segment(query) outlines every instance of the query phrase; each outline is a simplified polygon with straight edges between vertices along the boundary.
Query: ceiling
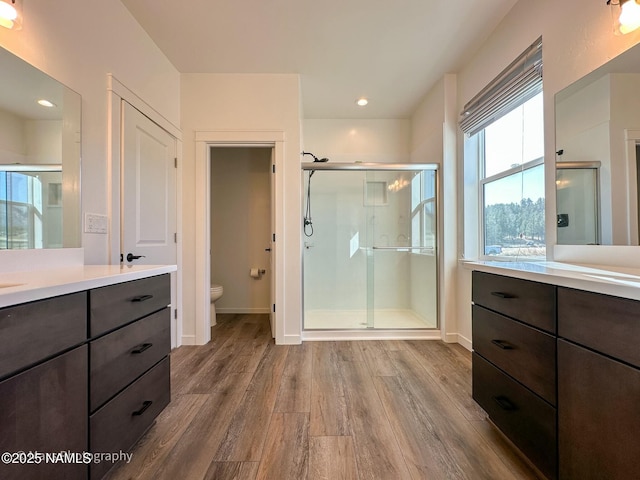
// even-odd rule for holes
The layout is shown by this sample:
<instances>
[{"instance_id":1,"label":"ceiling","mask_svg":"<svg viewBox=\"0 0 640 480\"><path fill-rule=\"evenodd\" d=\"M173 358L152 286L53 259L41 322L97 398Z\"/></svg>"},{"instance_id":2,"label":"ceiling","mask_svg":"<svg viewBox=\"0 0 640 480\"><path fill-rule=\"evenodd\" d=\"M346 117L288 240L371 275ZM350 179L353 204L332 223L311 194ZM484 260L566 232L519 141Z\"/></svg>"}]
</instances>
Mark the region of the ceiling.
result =
<instances>
[{"instance_id":1,"label":"ceiling","mask_svg":"<svg viewBox=\"0 0 640 480\"><path fill-rule=\"evenodd\" d=\"M178 70L183 73L299 73L301 81L304 118L408 118L424 94L446 73L456 72L473 54L517 0L327 0L313 2L309 0L191 0L183 2L172 0L121 0ZM354 101L362 95L370 99L369 106L357 107Z\"/></svg>"}]
</instances>

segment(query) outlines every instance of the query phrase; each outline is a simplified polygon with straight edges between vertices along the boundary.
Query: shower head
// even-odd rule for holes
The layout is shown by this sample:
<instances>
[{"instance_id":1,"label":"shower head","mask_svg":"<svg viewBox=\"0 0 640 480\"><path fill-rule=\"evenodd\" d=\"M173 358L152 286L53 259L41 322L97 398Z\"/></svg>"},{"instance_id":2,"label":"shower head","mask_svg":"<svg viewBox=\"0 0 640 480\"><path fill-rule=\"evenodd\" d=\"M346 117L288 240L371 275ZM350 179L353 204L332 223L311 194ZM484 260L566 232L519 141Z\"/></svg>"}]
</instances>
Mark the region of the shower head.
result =
<instances>
[{"instance_id":1,"label":"shower head","mask_svg":"<svg viewBox=\"0 0 640 480\"><path fill-rule=\"evenodd\" d=\"M305 155L309 155L313 157L314 161L314 163L324 163L329 161L329 159L327 158L322 158L320 159L317 157L312 153L303 151L302 153L303 157Z\"/></svg>"}]
</instances>

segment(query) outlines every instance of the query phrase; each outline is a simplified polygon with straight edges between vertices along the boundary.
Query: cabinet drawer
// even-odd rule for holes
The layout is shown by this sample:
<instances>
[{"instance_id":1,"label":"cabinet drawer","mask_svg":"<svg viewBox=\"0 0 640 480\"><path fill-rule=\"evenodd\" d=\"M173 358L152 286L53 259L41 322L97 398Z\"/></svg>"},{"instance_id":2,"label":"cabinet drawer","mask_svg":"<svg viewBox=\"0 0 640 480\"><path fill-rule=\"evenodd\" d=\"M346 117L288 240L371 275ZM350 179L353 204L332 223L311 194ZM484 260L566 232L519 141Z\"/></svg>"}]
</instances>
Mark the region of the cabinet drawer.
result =
<instances>
[{"instance_id":1,"label":"cabinet drawer","mask_svg":"<svg viewBox=\"0 0 640 480\"><path fill-rule=\"evenodd\" d=\"M633 300L566 288L558 287L558 335L634 365L640 367L640 308L640 302Z\"/></svg>"},{"instance_id":2,"label":"cabinet drawer","mask_svg":"<svg viewBox=\"0 0 640 480\"><path fill-rule=\"evenodd\" d=\"M556 286L530 281L475 271L472 274L472 299L474 303L518 320L551 333L556 334Z\"/></svg>"},{"instance_id":3,"label":"cabinet drawer","mask_svg":"<svg viewBox=\"0 0 640 480\"><path fill-rule=\"evenodd\" d=\"M169 273L164 275L156 276L94 289L89 292L90 312L90 336L94 337L166 307L171 302L170 279Z\"/></svg>"},{"instance_id":4,"label":"cabinet drawer","mask_svg":"<svg viewBox=\"0 0 640 480\"><path fill-rule=\"evenodd\" d=\"M557 459L556 446L556 409L509 377L504 373L481 357L477 353L473 353L473 398L488 414L491 419L522 452L549 478L556 478Z\"/></svg>"},{"instance_id":5,"label":"cabinet drawer","mask_svg":"<svg viewBox=\"0 0 640 480\"><path fill-rule=\"evenodd\" d=\"M87 450L88 419L87 404L87 346L81 346L12 377L0 383L0 452L33 452L52 453L64 451L83 452ZM43 463L37 464L0 464L0 476L3 480L18 479L57 479L61 480L86 479L88 467L84 464L70 463Z\"/></svg>"},{"instance_id":6,"label":"cabinet drawer","mask_svg":"<svg viewBox=\"0 0 640 480\"><path fill-rule=\"evenodd\" d=\"M109 452L128 451L151 425L156 417L170 402L170 362L168 356L90 417L90 448L92 452ZM91 479L101 479L113 465L106 462L90 465Z\"/></svg>"},{"instance_id":7,"label":"cabinet drawer","mask_svg":"<svg viewBox=\"0 0 640 480\"><path fill-rule=\"evenodd\" d=\"M592 479L625 480L638 477L640 466L640 371L634 368L560 339L558 345L558 396L559 466L561 478L587 480Z\"/></svg>"},{"instance_id":8,"label":"cabinet drawer","mask_svg":"<svg viewBox=\"0 0 640 480\"><path fill-rule=\"evenodd\" d=\"M556 341L555 337L475 305L472 307L473 317L472 334L474 351L475 351L552 404L556 405Z\"/></svg>"},{"instance_id":9,"label":"cabinet drawer","mask_svg":"<svg viewBox=\"0 0 640 480\"><path fill-rule=\"evenodd\" d=\"M77 293L0 309L0 373L0 378L25 368L85 341L87 337L87 298L85 292Z\"/></svg>"},{"instance_id":10,"label":"cabinet drawer","mask_svg":"<svg viewBox=\"0 0 640 480\"><path fill-rule=\"evenodd\" d=\"M162 310L106 335L90 343L90 411L95 410L168 354L170 350L170 317L169 308Z\"/></svg>"}]
</instances>

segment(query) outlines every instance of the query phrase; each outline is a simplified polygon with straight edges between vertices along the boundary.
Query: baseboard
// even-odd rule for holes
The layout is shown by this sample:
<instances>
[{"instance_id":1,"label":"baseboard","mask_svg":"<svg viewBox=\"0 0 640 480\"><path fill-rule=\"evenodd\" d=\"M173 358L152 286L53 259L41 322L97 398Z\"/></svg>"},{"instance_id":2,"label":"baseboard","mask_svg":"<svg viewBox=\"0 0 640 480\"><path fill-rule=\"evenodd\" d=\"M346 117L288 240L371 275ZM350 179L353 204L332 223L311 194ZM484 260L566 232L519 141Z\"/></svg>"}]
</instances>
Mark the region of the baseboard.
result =
<instances>
[{"instance_id":1,"label":"baseboard","mask_svg":"<svg viewBox=\"0 0 640 480\"><path fill-rule=\"evenodd\" d=\"M220 308L216 307L216 313L229 314L261 314L270 313L269 307L257 308L230 307L224 308Z\"/></svg>"},{"instance_id":2,"label":"baseboard","mask_svg":"<svg viewBox=\"0 0 640 480\"><path fill-rule=\"evenodd\" d=\"M181 345L196 345L196 340L195 335L183 335Z\"/></svg>"},{"instance_id":3,"label":"baseboard","mask_svg":"<svg viewBox=\"0 0 640 480\"><path fill-rule=\"evenodd\" d=\"M301 335L285 335L284 338L283 345L299 345L302 343L302 339Z\"/></svg>"},{"instance_id":4,"label":"baseboard","mask_svg":"<svg viewBox=\"0 0 640 480\"><path fill-rule=\"evenodd\" d=\"M472 350L472 342L461 334L454 333L450 334L446 334L443 340L447 343L458 343L465 348L470 351Z\"/></svg>"}]
</instances>

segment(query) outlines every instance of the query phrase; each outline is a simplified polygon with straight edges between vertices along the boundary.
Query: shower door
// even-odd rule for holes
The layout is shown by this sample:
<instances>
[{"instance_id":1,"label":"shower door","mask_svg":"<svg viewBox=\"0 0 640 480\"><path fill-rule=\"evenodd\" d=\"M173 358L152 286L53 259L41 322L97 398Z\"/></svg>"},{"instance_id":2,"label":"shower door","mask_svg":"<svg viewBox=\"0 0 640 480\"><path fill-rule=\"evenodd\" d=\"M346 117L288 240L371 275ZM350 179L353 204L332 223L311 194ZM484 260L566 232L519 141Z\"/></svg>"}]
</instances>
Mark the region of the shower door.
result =
<instances>
[{"instance_id":1,"label":"shower door","mask_svg":"<svg viewBox=\"0 0 640 480\"><path fill-rule=\"evenodd\" d=\"M304 175L306 218L303 238L304 246L304 330L371 329L438 329L437 309L436 188L436 171L431 165L330 165L304 164Z\"/></svg>"}]
</instances>

